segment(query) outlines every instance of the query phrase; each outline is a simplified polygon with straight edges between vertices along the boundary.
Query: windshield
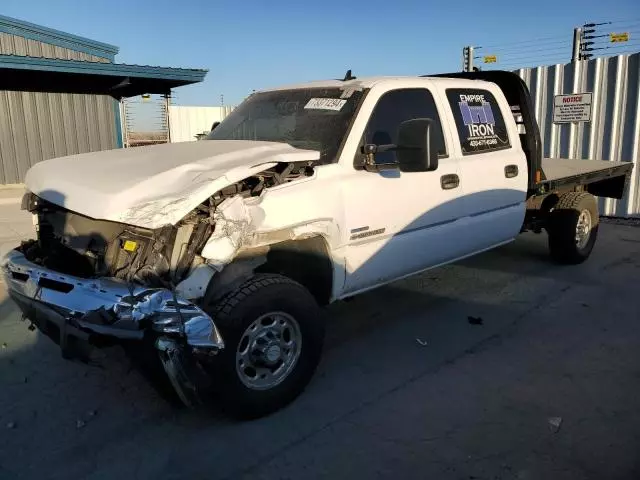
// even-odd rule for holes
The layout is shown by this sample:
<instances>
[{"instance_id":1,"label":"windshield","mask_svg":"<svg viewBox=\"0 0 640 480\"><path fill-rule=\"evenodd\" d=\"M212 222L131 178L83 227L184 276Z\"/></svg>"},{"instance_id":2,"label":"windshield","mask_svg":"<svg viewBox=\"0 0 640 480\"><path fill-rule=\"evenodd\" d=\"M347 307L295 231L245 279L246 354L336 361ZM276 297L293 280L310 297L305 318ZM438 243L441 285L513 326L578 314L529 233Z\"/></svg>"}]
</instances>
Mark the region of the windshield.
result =
<instances>
[{"instance_id":1,"label":"windshield","mask_svg":"<svg viewBox=\"0 0 640 480\"><path fill-rule=\"evenodd\" d=\"M207 136L207 140L251 140L281 142L287 143L294 147L320 151L320 163L330 163L335 161L338 151L362 96L362 92L351 89L331 88L311 88L266 92L254 94L244 101Z\"/></svg>"}]
</instances>

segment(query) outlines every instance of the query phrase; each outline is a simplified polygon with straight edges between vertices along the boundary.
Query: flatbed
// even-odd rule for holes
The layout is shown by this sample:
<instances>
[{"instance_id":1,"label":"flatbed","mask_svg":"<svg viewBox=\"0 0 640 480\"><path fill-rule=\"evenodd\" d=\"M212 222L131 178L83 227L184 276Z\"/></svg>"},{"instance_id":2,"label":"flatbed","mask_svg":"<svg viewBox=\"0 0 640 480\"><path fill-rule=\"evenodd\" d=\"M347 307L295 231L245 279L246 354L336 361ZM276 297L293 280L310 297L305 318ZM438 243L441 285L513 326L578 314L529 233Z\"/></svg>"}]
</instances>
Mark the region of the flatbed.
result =
<instances>
[{"instance_id":1,"label":"flatbed","mask_svg":"<svg viewBox=\"0 0 640 480\"><path fill-rule=\"evenodd\" d=\"M536 194L543 194L547 192L569 188L582 187L586 191L595 195L601 195L620 199L634 165L630 162L618 162L599 160L567 159L557 158L542 158L541 163L541 176L534 189Z\"/></svg>"},{"instance_id":2,"label":"flatbed","mask_svg":"<svg viewBox=\"0 0 640 480\"><path fill-rule=\"evenodd\" d=\"M600 173L609 177L613 173L619 174L631 169L633 164L626 162L615 162L599 160L565 159L559 158L543 158L542 163L542 170L547 181L557 181L587 174Z\"/></svg>"}]
</instances>

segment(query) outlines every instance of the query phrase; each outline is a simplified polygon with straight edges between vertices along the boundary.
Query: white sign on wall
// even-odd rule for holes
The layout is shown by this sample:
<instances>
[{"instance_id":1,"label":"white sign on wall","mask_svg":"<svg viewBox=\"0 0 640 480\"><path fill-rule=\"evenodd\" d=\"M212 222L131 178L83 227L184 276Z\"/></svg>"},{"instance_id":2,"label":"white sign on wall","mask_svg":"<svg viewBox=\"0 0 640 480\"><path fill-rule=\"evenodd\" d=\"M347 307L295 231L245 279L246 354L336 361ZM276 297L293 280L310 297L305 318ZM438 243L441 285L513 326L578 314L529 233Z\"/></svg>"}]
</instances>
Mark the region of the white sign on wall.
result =
<instances>
[{"instance_id":1,"label":"white sign on wall","mask_svg":"<svg viewBox=\"0 0 640 480\"><path fill-rule=\"evenodd\" d=\"M566 95L556 95L554 98L554 108L553 123L559 123L584 122L590 122L592 113L592 93L578 93Z\"/></svg>"}]
</instances>

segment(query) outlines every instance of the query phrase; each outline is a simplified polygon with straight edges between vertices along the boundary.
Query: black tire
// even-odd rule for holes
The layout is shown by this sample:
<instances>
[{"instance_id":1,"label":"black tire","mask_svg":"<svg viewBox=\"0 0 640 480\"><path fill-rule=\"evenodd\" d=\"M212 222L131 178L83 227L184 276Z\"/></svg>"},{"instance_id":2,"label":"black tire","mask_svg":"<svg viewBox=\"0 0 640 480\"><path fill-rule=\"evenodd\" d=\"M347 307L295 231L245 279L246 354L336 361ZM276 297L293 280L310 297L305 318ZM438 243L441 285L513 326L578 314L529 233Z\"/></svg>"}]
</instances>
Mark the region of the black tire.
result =
<instances>
[{"instance_id":1,"label":"black tire","mask_svg":"<svg viewBox=\"0 0 640 480\"><path fill-rule=\"evenodd\" d=\"M203 366L211 376L214 399L225 413L240 419L250 419L264 416L283 408L299 396L311 380L321 357L325 329L318 305L309 291L295 281L281 275L257 274L218 302L211 304L205 299L202 307L214 320L225 342L225 348L217 355L213 357ZM241 379L236 369L236 353L245 331L252 323L263 315L272 312L283 312L294 318L299 326L301 341L300 353L297 361L290 372L281 382L269 389L259 390L248 387Z\"/></svg>"},{"instance_id":2,"label":"black tire","mask_svg":"<svg viewBox=\"0 0 640 480\"><path fill-rule=\"evenodd\" d=\"M550 213L547 226L550 254L555 261L563 264L574 265L584 262L590 255L596 242L599 224L599 217L597 204L595 199L591 194L582 192L572 192L562 195ZM576 240L576 234L580 215L586 211L590 214L591 226L586 242L580 246Z\"/></svg>"}]
</instances>

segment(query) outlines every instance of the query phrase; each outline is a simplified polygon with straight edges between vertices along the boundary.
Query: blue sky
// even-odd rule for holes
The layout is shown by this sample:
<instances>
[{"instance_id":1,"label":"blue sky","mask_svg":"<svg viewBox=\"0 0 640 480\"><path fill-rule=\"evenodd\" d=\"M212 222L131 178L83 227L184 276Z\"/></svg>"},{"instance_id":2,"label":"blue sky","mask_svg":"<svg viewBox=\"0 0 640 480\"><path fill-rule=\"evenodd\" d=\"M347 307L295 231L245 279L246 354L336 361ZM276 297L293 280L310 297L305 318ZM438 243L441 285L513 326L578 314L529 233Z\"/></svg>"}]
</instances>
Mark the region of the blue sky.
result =
<instances>
[{"instance_id":1,"label":"blue sky","mask_svg":"<svg viewBox=\"0 0 640 480\"><path fill-rule=\"evenodd\" d=\"M0 13L119 46L118 62L209 69L206 81L199 85L177 89L176 103L188 105L218 105L223 94L226 104L238 103L252 90L284 83L339 77L350 67L356 76L377 75L407 75L459 70L462 46L469 44L497 44L509 50L511 42L558 36L556 54L565 57L563 41L570 45L573 27L588 21L640 19L640 0L580 1L555 0L509 1L448 1L378 0L266 1L244 0L240 1L110 0L2 0ZM553 60L544 53L542 59Z\"/></svg>"}]
</instances>

